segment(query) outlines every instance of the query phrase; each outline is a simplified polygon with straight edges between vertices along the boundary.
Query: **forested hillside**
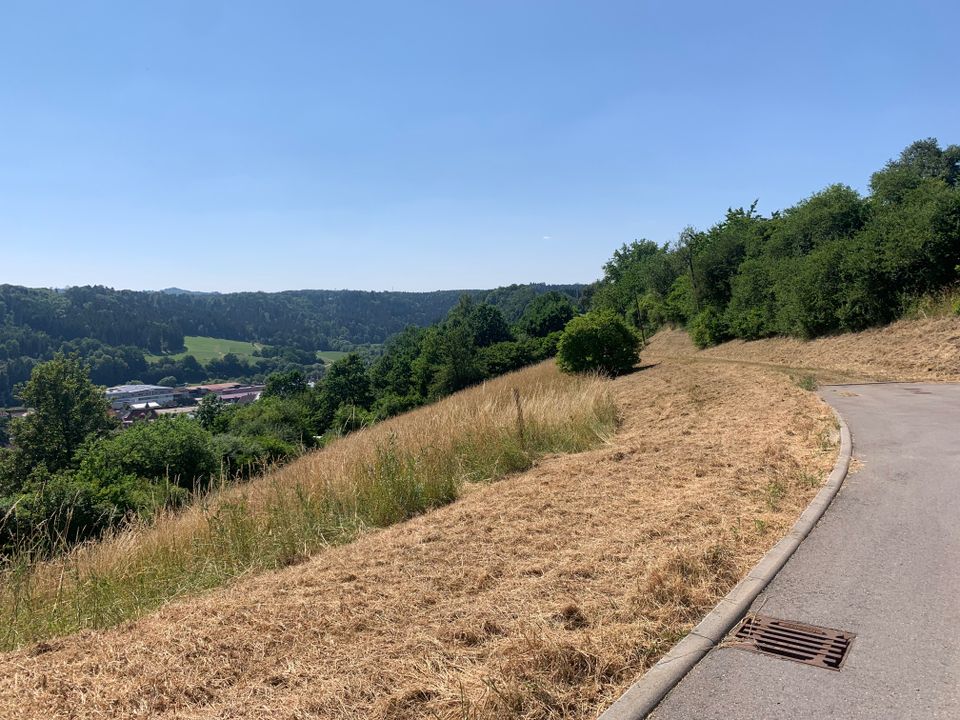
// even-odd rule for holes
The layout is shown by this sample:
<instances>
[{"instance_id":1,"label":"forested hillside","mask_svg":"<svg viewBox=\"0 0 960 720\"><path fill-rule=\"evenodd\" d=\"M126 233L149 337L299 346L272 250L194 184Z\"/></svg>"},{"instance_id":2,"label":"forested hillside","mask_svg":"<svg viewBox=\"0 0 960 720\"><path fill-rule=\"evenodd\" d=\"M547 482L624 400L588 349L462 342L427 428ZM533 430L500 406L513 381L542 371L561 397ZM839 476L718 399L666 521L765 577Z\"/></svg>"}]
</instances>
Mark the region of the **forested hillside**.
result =
<instances>
[{"instance_id":1,"label":"forested hillside","mask_svg":"<svg viewBox=\"0 0 960 720\"><path fill-rule=\"evenodd\" d=\"M423 293L303 290L275 293L241 293L213 294L128 291L99 287L74 287L63 290L33 289L9 285L0 285L0 406L14 404L14 386L28 379L32 367L40 360L49 359L57 351L76 352L90 364L93 381L108 385L139 379L150 383L171 375L189 383L210 377L242 376L252 371L230 358L209 368L188 357L179 362L149 364L143 355L171 353L183 350L185 335L248 341L302 352L351 349L356 345L380 343L409 326L426 326L443 318L463 294L498 307L509 322L517 320L530 300L553 289L578 300L582 287L575 285L553 286L541 285L514 285L494 290L442 291ZM270 363L265 372L285 369Z\"/></svg>"},{"instance_id":2,"label":"forested hillside","mask_svg":"<svg viewBox=\"0 0 960 720\"><path fill-rule=\"evenodd\" d=\"M0 553L12 546L82 541L133 517L148 518L158 510L182 504L193 489L205 489L212 483L245 478L353 431L439 399L480 382L549 358L556 352L562 331L577 311L570 299L557 291L534 297L517 321L509 324L500 309L462 296L442 321L424 328L410 327L392 338L372 366L354 352L332 363L314 384L298 369L270 373L261 399L248 405L227 405L214 393L202 398L192 417L165 417L120 431L101 390L90 382L86 365L62 354L36 365L18 395L34 412L9 423L10 449L0 448Z\"/></svg>"},{"instance_id":3,"label":"forested hillside","mask_svg":"<svg viewBox=\"0 0 960 720\"><path fill-rule=\"evenodd\" d=\"M960 146L941 148L935 138L915 142L870 178L870 195L864 196L843 183L831 185L790 207L764 218L752 207L728 210L725 218L704 232L687 227L674 244L661 246L645 239L622 247L604 267L604 278L592 289L594 309L616 310L647 331L664 323L686 326L701 347L733 338L754 339L780 335L808 338L861 329L890 322L957 284L960 259Z\"/></svg>"}]
</instances>

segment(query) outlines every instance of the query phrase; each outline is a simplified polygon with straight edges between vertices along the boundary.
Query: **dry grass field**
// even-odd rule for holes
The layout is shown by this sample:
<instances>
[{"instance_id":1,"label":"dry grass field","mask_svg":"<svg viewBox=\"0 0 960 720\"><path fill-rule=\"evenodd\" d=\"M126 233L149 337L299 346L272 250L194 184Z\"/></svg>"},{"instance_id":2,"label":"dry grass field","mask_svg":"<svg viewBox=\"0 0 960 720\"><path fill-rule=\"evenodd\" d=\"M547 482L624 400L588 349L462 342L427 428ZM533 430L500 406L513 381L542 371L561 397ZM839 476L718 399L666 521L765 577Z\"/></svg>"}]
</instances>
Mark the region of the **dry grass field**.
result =
<instances>
[{"instance_id":1,"label":"dry grass field","mask_svg":"<svg viewBox=\"0 0 960 720\"><path fill-rule=\"evenodd\" d=\"M470 483L457 501L384 529L365 530L351 543L322 550L300 564L235 579L228 586L167 604L158 611L110 629L86 631L25 646L0 657L0 718L319 718L340 720L421 718L472 719L593 718L700 618L786 531L826 477L836 458L836 426L827 406L784 374L761 367L697 361L677 338L660 337L645 351L646 368L608 383L623 420L619 431L600 447L573 455L547 454L531 468L491 483ZM315 470L305 464L297 470L307 483ZM502 423L516 422L505 410Z\"/></svg>"},{"instance_id":2,"label":"dry grass field","mask_svg":"<svg viewBox=\"0 0 960 720\"><path fill-rule=\"evenodd\" d=\"M952 315L934 318L903 320L885 327L808 341L784 338L748 342L732 341L697 353L698 359L720 359L738 362L784 366L812 374L827 382L871 380L894 381L960 381L960 317ZM691 353L689 339L683 331L664 331L657 336L657 341L665 354L685 356Z\"/></svg>"},{"instance_id":3,"label":"dry grass field","mask_svg":"<svg viewBox=\"0 0 960 720\"><path fill-rule=\"evenodd\" d=\"M609 381L595 376L573 377L559 373L553 364L545 363L496 379L410 413L347 436L287 466L242 485L226 485L222 491L200 497L187 509L130 527L100 542L88 544L46 562L22 551L0 564L0 649L8 649L81 629L107 627L140 615L172 599L217 587L237 578L302 562L320 550L349 541L372 528L386 527L455 500L470 484L481 484L531 467L544 453L572 453L600 445L616 430L617 414Z\"/></svg>"}]
</instances>

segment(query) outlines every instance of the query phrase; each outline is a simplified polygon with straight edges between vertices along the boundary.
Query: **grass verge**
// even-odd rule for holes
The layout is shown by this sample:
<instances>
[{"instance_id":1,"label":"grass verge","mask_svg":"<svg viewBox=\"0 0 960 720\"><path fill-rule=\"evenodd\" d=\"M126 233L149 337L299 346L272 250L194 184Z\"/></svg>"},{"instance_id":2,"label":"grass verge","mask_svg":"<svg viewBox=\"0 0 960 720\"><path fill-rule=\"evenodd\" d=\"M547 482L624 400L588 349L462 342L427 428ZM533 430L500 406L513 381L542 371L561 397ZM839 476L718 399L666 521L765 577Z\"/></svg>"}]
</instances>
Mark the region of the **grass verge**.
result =
<instances>
[{"instance_id":1,"label":"grass verge","mask_svg":"<svg viewBox=\"0 0 960 720\"><path fill-rule=\"evenodd\" d=\"M550 362L514 373L347 437L242 487L227 488L201 499L186 511L127 529L52 560L42 560L26 550L7 560L0 572L0 647L7 649L81 629L107 627L139 615L177 597L219 586L239 576L298 563L325 546L347 542L368 528L386 527L457 499L466 483L488 481L531 467L543 454L577 452L601 443L615 428L618 413L605 379L562 376Z\"/></svg>"}]
</instances>

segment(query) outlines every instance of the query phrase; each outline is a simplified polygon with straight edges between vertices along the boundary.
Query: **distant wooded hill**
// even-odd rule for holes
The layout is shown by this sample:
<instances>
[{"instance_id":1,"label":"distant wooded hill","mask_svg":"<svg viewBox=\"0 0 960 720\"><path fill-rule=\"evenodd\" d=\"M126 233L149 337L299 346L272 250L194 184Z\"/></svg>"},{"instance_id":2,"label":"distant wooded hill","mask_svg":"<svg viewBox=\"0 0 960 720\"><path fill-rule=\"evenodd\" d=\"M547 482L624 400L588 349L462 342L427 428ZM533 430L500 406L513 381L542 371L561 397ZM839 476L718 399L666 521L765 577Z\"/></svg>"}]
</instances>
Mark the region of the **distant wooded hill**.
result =
<instances>
[{"instance_id":1,"label":"distant wooded hill","mask_svg":"<svg viewBox=\"0 0 960 720\"><path fill-rule=\"evenodd\" d=\"M58 350L73 351L94 359L95 380L109 383L114 375L142 372L142 353L158 354L183 352L185 336L203 336L246 341L307 351L348 349L354 345L380 343L410 325L425 326L442 319L464 293L477 302L486 302L500 309L508 321L516 320L534 297L549 291L558 291L578 302L585 286L532 284L485 290L451 290L419 293L309 290L278 292L205 293L115 290L97 285L54 290L0 284L0 405L12 403L13 384L25 380L36 361L49 358ZM109 365L117 361L116 373Z\"/></svg>"}]
</instances>

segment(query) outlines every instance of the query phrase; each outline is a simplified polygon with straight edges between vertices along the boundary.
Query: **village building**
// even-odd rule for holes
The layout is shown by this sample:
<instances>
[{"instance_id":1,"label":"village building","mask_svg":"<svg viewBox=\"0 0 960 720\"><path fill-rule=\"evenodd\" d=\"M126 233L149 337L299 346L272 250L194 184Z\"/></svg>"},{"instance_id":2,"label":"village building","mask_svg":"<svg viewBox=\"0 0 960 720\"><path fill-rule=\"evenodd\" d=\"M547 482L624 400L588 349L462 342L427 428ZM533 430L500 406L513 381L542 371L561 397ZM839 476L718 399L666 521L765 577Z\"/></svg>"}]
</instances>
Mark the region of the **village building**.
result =
<instances>
[{"instance_id":1,"label":"village building","mask_svg":"<svg viewBox=\"0 0 960 720\"><path fill-rule=\"evenodd\" d=\"M232 383L220 383L188 386L187 389L194 398L201 398L208 394L214 394L227 404L248 404L259 399L265 387L264 385L244 385L234 382Z\"/></svg>"},{"instance_id":2,"label":"village building","mask_svg":"<svg viewBox=\"0 0 960 720\"><path fill-rule=\"evenodd\" d=\"M142 403L156 403L158 407L166 407L174 404L174 394L172 388L162 386L138 384L130 384L128 385L120 385L109 388L105 391L106 397L112 408L116 410L121 410Z\"/></svg>"},{"instance_id":3,"label":"village building","mask_svg":"<svg viewBox=\"0 0 960 720\"><path fill-rule=\"evenodd\" d=\"M117 412L117 415L124 427L128 427L136 422L151 422L157 419L160 408L159 404L155 402L147 402L143 403L134 403Z\"/></svg>"}]
</instances>

